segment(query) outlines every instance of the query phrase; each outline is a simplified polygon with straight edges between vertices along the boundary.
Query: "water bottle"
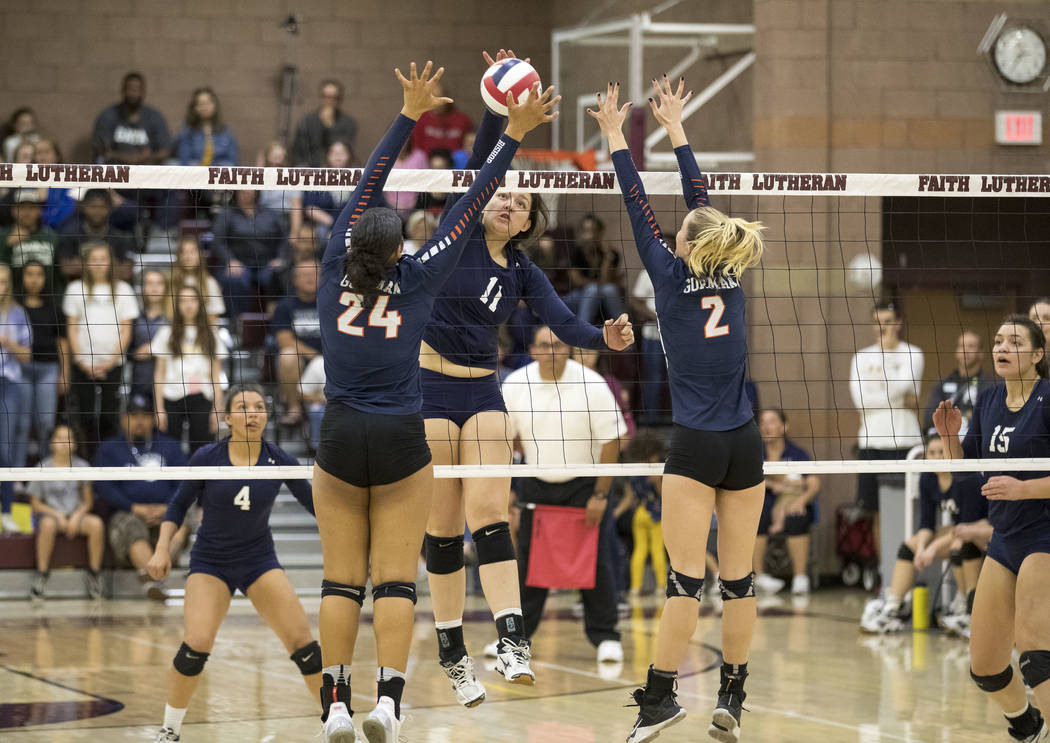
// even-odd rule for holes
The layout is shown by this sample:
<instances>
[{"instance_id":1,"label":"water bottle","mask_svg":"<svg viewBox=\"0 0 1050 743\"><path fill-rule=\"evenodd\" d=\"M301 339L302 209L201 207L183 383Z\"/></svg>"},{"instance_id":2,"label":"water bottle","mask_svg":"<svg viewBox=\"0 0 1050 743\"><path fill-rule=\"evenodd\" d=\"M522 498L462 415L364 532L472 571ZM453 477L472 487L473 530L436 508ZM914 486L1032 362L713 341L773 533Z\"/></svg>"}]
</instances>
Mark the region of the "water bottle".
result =
<instances>
[{"instance_id":1,"label":"water bottle","mask_svg":"<svg viewBox=\"0 0 1050 743\"><path fill-rule=\"evenodd\" d=\"M912 593L912 621L914 630L928 630L930 618L929 595L929 590L923 582L917 582Z\"/></svg>"}]
</instances>

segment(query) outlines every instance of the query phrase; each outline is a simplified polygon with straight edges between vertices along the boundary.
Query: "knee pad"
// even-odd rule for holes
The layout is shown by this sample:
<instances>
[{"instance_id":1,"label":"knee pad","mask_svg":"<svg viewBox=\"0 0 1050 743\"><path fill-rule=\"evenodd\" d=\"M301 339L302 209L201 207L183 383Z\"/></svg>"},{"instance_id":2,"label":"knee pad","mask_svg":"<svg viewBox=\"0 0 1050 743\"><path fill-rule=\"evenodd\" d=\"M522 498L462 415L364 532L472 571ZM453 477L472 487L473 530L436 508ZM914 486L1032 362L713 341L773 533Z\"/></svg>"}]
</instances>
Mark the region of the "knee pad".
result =
<instances>
[{"instance_id":1,"label":"knee pad","mask_svg":"<svg viewBox=\"0 0 1050 743\"><path fill-rule=\"evenodd\" d=\"M898 551L897 556L898 560L910 562L914 561L915 553L906 543L902 543Z\"/></svg>"},{"instance_id":2,"label":"knee pad","mask_svg":"<svg viewBox=\"0 0 1050 743\"><path fill-rule=\"evenodd\" d=\"M1026 684L1033 689L1050 679L1050 650L1034 650L1021 653L1019 664L1022 676Z\"/></svg>"},{"instance_id":3,"label":"knee pad","mask_svg":"<svg viewBox=\"0 0 1050 743\"><path fill-rule=\"evenodd\" d=\"M986 676L979 676L975 674L971 668L970 673L971 677L977 686L983 691L990 693L1000 691L1008 686L1012 679L1013 675L1012 667L1008 665L1003 671L997 674Z\"/></svg>"},{"instance_id":4,"label":"knee pad","mask_svg":"<svg viewBox=\"0 0 1050 743\"><path fill-rule=\"evenodd\" d=\"M694 578L680 573L669 567L668 574L668 579L666 585L666 594L667 598L676 597L683 597L692 598L698 601L702 601L702 593L704 581L703 578Z\"/></svg>"},{"instance_id":5,"label":"knee pad","mask_svg":"<svg viewBox=\"0 0 1050 743\"><path fill-rule=\"evenodd\" d=\"M752 572L743 578L738 580L728 581L719 578L719 583L721 594L723 601L755 597L754 583L755 573Z\"/></svg>"},{"instance_id":6,"label":"knee pad","mask_svg":"<svg viewBox=\"0 0 1050 743\"><path fill-rule=\"evenodd\" d=\"M952 550L950 553L949 560L950 564L954 567L961 567L963 563L963 558L961 550Z\"/></svg>"},{"instance_id":7,"label":"knee pad","mask_svg":"<svg viewBox=\"0 0 1050 743\"><path fill-rule=\"evenodd\" d=\"M374 587L372 592L373 598L373 602L383 598L403 598L408 599L415 605L417 598L415 584L404 582L387 582Z\"/></svg>"},{"instance_id":8,"label":"knee pad","mask_svg":"<svg viewBox=\"0 0 1050 743\"><path fill-rule=\"evenodd\" d=\"M962 544L959 552L963 561L973 560L982 558L984 556L984 552L973 542L967 541Z\"/></svg>"},{"instance_id":9,"label":"knee pad","mask_svg":"<svg viewBox=\"0 0 1050 743\"><path fill-rule=\"evenodd\" d=\"M464 538L462 534L456 537L436 537L427 533L424 538L426 569L429 573L443 575L455 573L464 567Z\"/></svg>"},{"instance_id":10,"label":"knee pad","mask_svg":"<svg viewBox=\"0 0 1050 743\"><path fill-rule=\"evenodd\" d=\"M349 599L363 606L365 591L365 586L351 586L324 579L322 582L322 588L321 593L322 599L327 596L336 596Z\"/></svg>"},{"instance_id":11,"label":"knee pad","mask_svg":"<svg viewBox=\"0 0 1050 743\"><path fill-rule=\"evenodd\" d=\"M513 560L516 558L508 522L497 522L483 527L472 533L472 537L475 543L477 552L479 565L483 565Z\"/></svg>"},{"instance_id":12,"label":"knee pad","mask_svg":"<svg viewBox=\"0 0 1050 743\"><path fill-rule=\"evenodd\" d=\"M183 641L174 658L173 663L174 668L182 675L192 677L200 674L203 670L210 653L195 651Z\"/></svg>"},{"instance_id":13,"label":"knee pad","mask_svg":"<svg viewBox=\"0 0 1050 743\"><path fill-rule=\"evenodd\" d=\"M302 675L306 676L321 673L323 668L321 654L321 650L318 642L313 641L297 650L289 657L298 667Z\"/></svg>"}]
</instances>

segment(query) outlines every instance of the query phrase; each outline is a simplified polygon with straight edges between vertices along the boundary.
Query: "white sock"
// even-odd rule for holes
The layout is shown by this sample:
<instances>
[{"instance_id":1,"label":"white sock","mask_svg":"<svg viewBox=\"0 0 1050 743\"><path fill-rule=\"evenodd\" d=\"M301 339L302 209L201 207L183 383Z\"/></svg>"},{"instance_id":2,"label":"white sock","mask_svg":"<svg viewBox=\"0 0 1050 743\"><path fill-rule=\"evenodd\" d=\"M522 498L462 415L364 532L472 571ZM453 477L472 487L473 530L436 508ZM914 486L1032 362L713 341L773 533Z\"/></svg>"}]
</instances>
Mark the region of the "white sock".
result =
<instances>
[{"instance_id":1,"label":"white sock","mask_svg":"<svg viewBox=\"0 0 1050 743\"><path fill-rule=\"evenodd\" d=\"M1027 712L1030 704L1026 703L1025 707L1018 711L1011 713L1005 713L1005 717L1012 719L1019 717Z\"/></svg>"},{"instance_id":2,"label":"white sock","mask_svg":"<svg viewBox=\"0 0 1050 743\"><path fill-rule=\"evenodd\" d=\"M333 665L322 668L322 674L330 676L336 684L340 683L349 684L351 676L351 665Z\"/></svg>"},{"instance_id":3,"label":"white sock","mask_svg":"<svg viewBox=\"0 0 1050 743\"><path fill-rule=\"evenodd\" d=\"M513 608L508 608L494 614L493 616L494 620L497 620L507 616L515 614L518 615L523 615L522 609L518 607L511 607Z\"/></svg>"},{"instance_id":4,"label":"white sock","mask_svg":"<svg viewBox=\"0 0 1050 743\"><path fill-rule=\"evenodd\" d=\"M180 735L183 721L187 711L187 708L177 709L166 704L164 713L163 726L173 731L176 735Z\"/></svg>"},{"instance_id":5,"label":"white sock","mask_svg":"<svg viewBox=\"0 0 1050 743\"><path fill-rule=\"evenodd\" d=\"M389 667L377 667L377 682L388 681L396 678L407 679L405 674L393 668Z\"/></svg>"},{"instance_id":6,"label":"white sock","mask_svg":"<svg viewBox=\"0 0 1050 743\"><path fill-rule=\"evenodd\" d=\"M435 621L436 629L440 630L444 630L462 626L463 622L462 618L441 622Z\"/></svg>"}]
</instances>

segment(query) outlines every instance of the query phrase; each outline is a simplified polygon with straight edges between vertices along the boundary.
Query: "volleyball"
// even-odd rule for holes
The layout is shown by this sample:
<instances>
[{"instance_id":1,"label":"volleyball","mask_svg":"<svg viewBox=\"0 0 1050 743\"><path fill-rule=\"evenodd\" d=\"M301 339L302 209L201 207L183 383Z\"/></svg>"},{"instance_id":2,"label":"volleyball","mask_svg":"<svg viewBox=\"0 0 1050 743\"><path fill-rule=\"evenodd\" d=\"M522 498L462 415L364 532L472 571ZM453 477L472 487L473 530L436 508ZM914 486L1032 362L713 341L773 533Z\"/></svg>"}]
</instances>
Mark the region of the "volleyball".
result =
<instances>
[{"instance_id":1,"label":"volleyball","mask_svg":"<svg viewBox=\"0 0 1050 743\"><path fill-rule=\"evenodd\" d=\"M850 262L846 270L846 283L854 291L860 293L870 293L878 289L881 285L883 268L880 260L870 253L864 253L854 257Z\"/></svg>"},{"instance_id":2,"label":"volleyball","mask_svg":"<svg viewBox=\"0 0 1050 743\"><path fill-rule=\"evenodd\" d=\"M531 64L516 58L508 58L495 63L487 69L482 78L480 87L482 99L486 107L495 114L507 117L508 111L506 104L507 94L511 93L519 104L525 100L531 87L540 81L540 77Z\"/></svg>"}]
</instances>

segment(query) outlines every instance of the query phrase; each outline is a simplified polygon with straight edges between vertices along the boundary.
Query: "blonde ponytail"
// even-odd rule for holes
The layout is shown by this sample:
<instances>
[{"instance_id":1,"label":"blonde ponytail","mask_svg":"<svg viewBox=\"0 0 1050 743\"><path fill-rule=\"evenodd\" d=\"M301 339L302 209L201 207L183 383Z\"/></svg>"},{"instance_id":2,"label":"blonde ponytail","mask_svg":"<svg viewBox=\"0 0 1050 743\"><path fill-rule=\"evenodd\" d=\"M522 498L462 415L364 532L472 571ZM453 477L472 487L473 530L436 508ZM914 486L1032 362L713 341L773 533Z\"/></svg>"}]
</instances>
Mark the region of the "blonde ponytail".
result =
<instances>
[{"instance_id":1,"label":"blonde ponytail","mask_svg":"<svg viewBox=\"0 0 1050 743\"><path fill-rule=\"evenodd\" d=\"M764 248L761 233L765 228L761 222L753 222L740 218L727 216L713 207L702 207L692 211L686 218L688 225L686 241L691 249L687 261L690 270L698 277L725 275L740 277L745 270L760 263Z\"/></svg>"}]
</instances>

